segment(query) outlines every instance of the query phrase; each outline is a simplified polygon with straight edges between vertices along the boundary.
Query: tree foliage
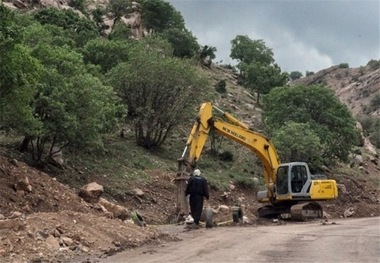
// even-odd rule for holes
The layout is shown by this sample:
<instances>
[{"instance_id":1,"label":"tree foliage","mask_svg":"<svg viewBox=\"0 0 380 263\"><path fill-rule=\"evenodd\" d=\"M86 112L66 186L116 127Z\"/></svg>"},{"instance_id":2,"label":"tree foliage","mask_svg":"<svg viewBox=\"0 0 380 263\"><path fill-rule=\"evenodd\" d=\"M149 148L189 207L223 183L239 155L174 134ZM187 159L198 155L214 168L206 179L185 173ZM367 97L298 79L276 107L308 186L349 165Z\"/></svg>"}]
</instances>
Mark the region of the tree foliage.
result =
<instances>
[{"instance_id":1,"label":"tree foliage","mask_svg":"<svg viewBox=\"0 0 380 263\"><path fill-rule=\"evenodd\" d=\"M321 154L324 164L331 164L337 159L346 161L352 147L358 143L358 133L355 126L355 121L345 105L338 100L330 89L319 86L299 86L292 88L283 87L273 89L268 95L264 97L264 120L271 134L280 129L289 122L305 123L309 124L313 132L317 134L323 147Z\"/></svg>"},{"instance_id":2,"label":"tree foliage","mask_svg":"<svg viewBox=\"0 0 380 263\"><path fill-rule=\"evenodd\" d=\"M291 121L286 123L280 128L274 131L273 134L272 141L276 147L282 162L289 162L302 161L308 163L311 169L316 169L322 165L322 158L320 154L323 150L323 147L318 136L312 129L308 123L299 123Z\"/></svg>"},{"instance_id":3,"label":"tree foliage","mask_svg":"<svg viewBox=\"0 0 380 263\"><path fill-rule=\"evenodd\" d=\"M111 0L108 2L107 9L108 11L112 13L114 18L113 21L113 26L112 31L113 31L115 27L121 19L122 17L126 15L131 11L130 6L131 8L131 1L127 0Z\"/></svg>"},{"instance_id":4,"label":"tree foliage","mask_svg":"<svg viewBox=\"0 0 380 263\"><path fill-rule=\"evenodd\" d=\"M272 49L268 48L263 40L251 40L248 36L238 35L231 42L232 48L231 46L231 51L230 58L238 60L238 68L243 71L245 66L253 62L261 64L266 64L266 65L274 63L273 53Z\"/></svg>"},{"instance_id":5,"label":"tree foliage","mask_svg":"<svg viewBox=\"0 0 380 263\"><path fill-rule=\"evenodd\" d=\"M180 29L185 29L185 25L184 20L180 12L175 9L171 4L162 0L141 0L142 10L142 19L144 27L151 31L158 33L161 33L166 30L175 28Z\"/></svg>"},{"instance_id":6,"label":"tree foliage","mask_svg":"<svg viewBox=\"0 0 380 263\"><path fill-rule=\"evenodd\" d=\"M29 129L38 125L33 116L33 109L31 103L31 99L36 92L36 88L39 78L39 74L40 66L37 60L32 57L28 48L22 45L22 36L23 30L16 22L15 14L0 4L0 95L0 129L12 129L17 133L22 133Z\"/></svg>"},{"instance_id":7,"label":"tree foliage","mask_svg":"<svg viewBox=\"0 0 380 263\"><path fill-rule=\"evenodd\" d=\"M216 56L215 53L217 51L216 47L209 46L205 45L206 46L203 46L199 52L199 58L202 64L208 67L210 67L212 63L212 60L215 59Z\"/></svg>"},{"instance_id":8,"label":"tree foliage","mask_svg":"<svg viewBox=\"0 0 380 263\"><path fill-rule=\"evenodd\" d=\"M54 8L48 8L39 10L34 14L34 18L43 25L49 24L57 26L65 30L68 37L73 39L78 47L82 47L86 42L99 36L99 32L97 28L95 23L89 19L84 17L82 18L76 13L72 10L61 10Z\"/></svg>"},{"instance_id":9,"label":"tree foliage","mask_svg":"<svg viewBox=\"0 0 380 263\"><path fill-rule=\"evenodd\" d=\"M301 78L303 75L301 72L297 71L292 71L289 75L290 79L293 81Z\"/></svg>"},{"instance_id":10,"label":"tree foliage","mask_svg":"<svg viewBox=\"0 0 380 263\"><path fill-rule=\"evenodd\" d=\"M263 40L252 40L247 36L238 35L231 42L232 45L230 57L239 61L237 67L240 71L240 80L246 88L257 93L257 100L260 104L260 94L267 94L273 87L285 85L288 77L288 73L282 73L280 68L274 61L272 49L268 48Z\"/></svg>"},{"instance_id":11,"label":"tree foliage","mask_svg":"<svg viewBox=\"0 0 380 263\"><path fill-rule=\"evenodd\" d=\"M131 46L127 42L123 41L112 41L104 39L95 39L88 42L83 48L84 60L87 63L91 63L95 65L100 65L102 73L105 73L111 69L119 63L128 61L129 54Z\"/></svg>"},{"instance_id":12,"label":"tree foliage","mask_svg":"<svg viewBox=\"0 0 380 263\"><path fill-rule=\"evenodd\" d=\"M156 50L149 49L145 47L140 47L136 49L128 62L120 64L110 72L110 82L124 102L128 107L128 113L134 124L136 140L137 144L149 149L160 146L166 139L170 132L184 120L188 114L194 103L198 103L202 94L202 90L207 84L206 80L190 62L170 57L164 56Z\"/></svg>"},{"instance_id":13,"label":"tree foliage","mask_svg":"<svg viewBox=\"0 0 380 263\"><path fill-rule=\"evenodd\" d=\"M245 87L253 91L257 91L257 98L258 104L260 101L260 94L265 94L269 93L272 88L282 86L286 83L288 77L287 73L281 73L280 67L276 64L264 64L252 62L245 67L246 74L246 78Z\"/></svg>"},{"instance_id":14,"label":"tree foliage","mask_svg":"<svg viewBox=\"0 0 380 263\"><path fill-rule=\"evenodd\" d=\"M34 98L34 115L42 124L42 129L25 135L26 139L30 141L33 147L33 157L36 162L40 162L48 150L56 146L63 148L70 144L72 146L77 148L101 145L101 134L106 132L115 125L116 101L116 97L111 87L104 86L101 81L93 76L87 73L86 68L81 55L66 47L52 47L45 44L36 46L33 52L34 56L40 60L43 66L42 77L39 85L38 92Z\"/></svg>"},{"instance_id":15,"label":"tree foliage","mask_svg":"<svg viewBox=\"0 0 380 263\"><path fill-rule=\"evenodd\" d=\"M173 49L173 56L181 58L189 58L193 57L197 54L199 47L196 37L189 31L185 29L173 28L171 28L166 30L161 34L164 39L165 39L172 45Z\"/></svg>"}]
</instances>

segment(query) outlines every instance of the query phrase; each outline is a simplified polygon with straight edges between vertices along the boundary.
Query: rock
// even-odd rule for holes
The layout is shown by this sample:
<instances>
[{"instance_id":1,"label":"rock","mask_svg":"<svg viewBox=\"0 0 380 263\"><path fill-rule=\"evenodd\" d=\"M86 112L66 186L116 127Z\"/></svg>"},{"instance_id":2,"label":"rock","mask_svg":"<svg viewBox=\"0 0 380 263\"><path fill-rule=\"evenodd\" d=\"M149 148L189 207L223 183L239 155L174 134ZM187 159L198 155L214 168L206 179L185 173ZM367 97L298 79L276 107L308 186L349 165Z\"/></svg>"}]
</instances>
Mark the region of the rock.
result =
<instances>
[{"instance_id":1,"label":"rock","mask_svg":"<svg viewBox=\"0 0 380 263\"><path fill-rule=\"evenodd\" d=\"M99 199L102 194L103 194L104 190L103 186L96 183L97 182L93 182L91 183L86 185L81 188L78 195L84 200L89 203L95 203L99 202Z\"/></svg>"},{"instance_id":2,"label":"rock","mask_svg":"<svg viewBox=\"0 0 380 263\"><path fill-rule=\"evenodd\" d=\"M139 188L135 188L133 191L136 196L140 197L144 196L144 192L140 189Z\"/></svg>"},{"instance_id":3,"label":"rock","mask_svg":"<svg viewBox=\"0 0 380 263\"><path fill-rule=\"evenodd\" d=\"M332 218L331 215L324 211L323 212L323 218L330 219Z\"/></svg>"},{"instance_id":4,"label":"rock","mask_svg":"<svg viewBox=\"0 0 380 263\"><path fill-rule=\"evenodd\" d=\"M370 157L370 161L376 165L378 165L378 158L376 158L372 156Z\"/></svg>"},{"instance_id":5,"label":"rock","mask_svg":"<svg viewBox=\"0 0 380 263\"><path fill-rule=\"evenodd\" d=\"M19 164L17 160L15 159L13 159L9 162L12 164L17 167L19 167Z\"/></svg>"},{"instance_id":6,"label":"rock","mask_svg":"<svg viewBox=\"0 0 380 263\"><path fill-rule=\"evenodd\" d=\"M19 0L13 0L12 2L14 6L18 8L19 9L25 9L27 6L23 1Z\"/></svg>"},{"instance_id":7,"label":"rock","mask_svg":"<svg viewBox=\"0 0 380 263\"><path fill-rule=\"evenodd\" d=\"M220 205L218 210L224 211L228 211L231 209L226 205Z\"/></svg>"},{"instance_id":8,"label":"rock","mask_svg":"<svg viewBox=\"0 0 380 263\"><path fill-rule=\"evenodd\" d=\"M353 216L355 213L355 209L352 207L348 208L344 213L344 216L345 218Z\"/></svg>"},{"instance_id":9,"label":"rock","mask_svg":"<svg viewBox=\"0 0 380 263\"><path fill-rule=\"evenodd\" d=\"M0 229L10 229L15 231L19 231L25 228L25 222L20 219L6 219L4 220L0 220Z\"/></svg>"},{"instance_id":10,"label":"rock","mask_svg":"<svg viewBox=\"0 0 380 263\"><path fill-rule=\"evenodd\" d=\"M61 149L58 147L54 146L51 151L50 153L51 157L51 162L59 167L62 167L64 163L62 149Z\"/></svg>"},{"instance_id":11,"label":"rock","mask_svg":"<svg viewBox=\"0 0 380 263\"><path fill-rule=\"evenodd\" d=\"M125 220L129 218L129 213L128 209L119 205L115 204L112 203L103 198L100 198L99 200L99 204L105 208L107 212L109 212L113 214L113 218L118 218L122 220ZM106 216L109 217L109 216L110 215Z\"/></svg>"},{"instance_id":12,"label":"rock","mask_svg":"<svg viewBox=\"0 0 380 263\"><path fill-rule=\"evenodd\" d=\"M46 245L49 249L55 250L59 250L60 246L58 239L54 238L53 236L49 235L46 239L45 241Z\"/></svg>"},{"instance_id":13,"label":"rock","mask_svg":"<svg viewBox=\"0 0 380 263\"><path fill-rule=\"evenodd\" d=\"M61 237L62 242L67 246L71 246L73 244L73 240L71 238L67 237Z\"/></svg>"},{"instance_id":14,"label":"rock","mask_svg":"<svg viewBox=\"0 0 380 263\"><path fill-rule=\"evenodd\" d=\"M14 185L15 190L17 191L32 192L32 186L30 185L28 177L24 176L26 177L22 179L18 179L17 181Z\"/></svg>"},{"instance_id":15,"label":"rock","mask_svg":"<svg viewBox=\"0 0 380 263\"><path fill-rule=\"evenodd\" d=\"M337 184L338 190L345 194L348 194L348 192L345 185L343 184Z\"/></svg>"},{"instance_id":16,"label":"rock","mask_svg":"<svg viewBox=\"0 0 380 263\"><path fill-rule=\"evenodd\" d=\"M363 159L362 155L356 155L355 158L355 162L360 166L364 165L363 164Z\"/></svg>"},{"instance_id":17,"label":"rock","mask_svg":"<svg viewBox=\"0 0 380 263\"><path fill-rule=\"evenodd\" d=\"M12 219L13 219L22 217L22 213L17 211L13 211L9 217L7 218Z\"/></svg>"}]
</instances>

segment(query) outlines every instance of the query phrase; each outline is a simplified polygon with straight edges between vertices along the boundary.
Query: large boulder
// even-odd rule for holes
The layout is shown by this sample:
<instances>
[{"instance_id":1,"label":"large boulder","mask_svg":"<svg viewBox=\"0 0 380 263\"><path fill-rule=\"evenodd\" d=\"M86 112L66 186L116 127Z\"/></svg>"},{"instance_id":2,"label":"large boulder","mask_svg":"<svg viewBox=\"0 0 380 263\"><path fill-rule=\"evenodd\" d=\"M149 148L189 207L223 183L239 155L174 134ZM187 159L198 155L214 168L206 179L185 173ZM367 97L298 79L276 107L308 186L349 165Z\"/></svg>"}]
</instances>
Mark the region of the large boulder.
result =
<instances>
[{"instance_id":1,"label":"large boulder","mask_svg":"<svg viewBox=\"0 0 380 263\"><path fill-rule=\"evenodd\" d=\"M111 213L113 218L118 218L122 220L124 220L129 219L130 215L130 214L127 208L124 207L110 202L103 198L100 198L99 200L99 204L107 211Z\"/></svg>"},{"instance_id":2,"label":"large boulder","mask_svg":"<svg viewBox=\"0 0 380 263\"><path fill-rule=\"evenodd\" d=\"M86 185L81 188L78 195L84 200L89 203L95 203L99 202L99 200L104 191L104 190L103 186L96 183L97 182L93 182Z\"/></svg>"}]
</instances>

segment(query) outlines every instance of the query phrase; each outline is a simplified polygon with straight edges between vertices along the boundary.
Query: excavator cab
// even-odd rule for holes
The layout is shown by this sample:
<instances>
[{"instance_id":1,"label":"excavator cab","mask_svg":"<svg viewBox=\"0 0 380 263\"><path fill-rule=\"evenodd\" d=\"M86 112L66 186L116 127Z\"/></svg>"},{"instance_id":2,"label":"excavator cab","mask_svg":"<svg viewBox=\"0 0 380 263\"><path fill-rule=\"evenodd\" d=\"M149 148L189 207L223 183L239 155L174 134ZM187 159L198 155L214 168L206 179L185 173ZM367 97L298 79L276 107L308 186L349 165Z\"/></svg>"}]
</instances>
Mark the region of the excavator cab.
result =
<instances>
[{"instance_id":1,"label":"excavator cab","mask_svg":"<svg viewBox=\"0 0 380 263\"><path fill-rule=\"evenodd\" d=\"M303 162L295 162L291 163L280 164L277 169L276 179L273 197L268 196L268 191L259 191L257 197L259 202L272 204L259 209L259 213L261 217L275 217L284 214L289 214L292 219L304 221L308 218L321 218L323 214L322 207L314 201L320 200L335 199L337 196L337 191L336 182L333 180L328 180L324 179L320 180L316 179L310 172L307 164Z\"/></svg>"},{"instance_id":2,"label":"excavator cab","mask_svg":"<svg viewBox=\"0 0 380 263\"><path fill-rule=\"evenodd\" d=\"M290 163L282 164L278 167L277 172L276 192L276 196L281 199L287 199L286 196L292 196L292 198L296 198L302 196L304 197L309 196L308 191L310 187L311 180L311 176L306 163L298 162Z\"/></svg>"}]
</instances>

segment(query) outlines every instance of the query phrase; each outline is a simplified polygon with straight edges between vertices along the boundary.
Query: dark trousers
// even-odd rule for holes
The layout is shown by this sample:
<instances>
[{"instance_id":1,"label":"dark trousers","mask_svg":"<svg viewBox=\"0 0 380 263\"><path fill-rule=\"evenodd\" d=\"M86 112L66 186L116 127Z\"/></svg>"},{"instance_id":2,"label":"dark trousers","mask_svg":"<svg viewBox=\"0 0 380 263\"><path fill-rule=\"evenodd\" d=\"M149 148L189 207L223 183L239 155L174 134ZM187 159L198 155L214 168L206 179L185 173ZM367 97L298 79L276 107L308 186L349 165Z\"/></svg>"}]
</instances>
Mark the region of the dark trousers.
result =
<instances>
[{"instance_id":1,"label":"dark trousers","mask_svg":"<svg viewBox=\"0 0 380 263\"><path fill-rule=\"evenodd\" d=\"M189 201L190 203L190 209L192 217L193 217L194 221L195 224L199 224L200 219L203 208L203 203L204 201L203 196L199 195L190 195Z\"/></svg>"}]
</instances>

